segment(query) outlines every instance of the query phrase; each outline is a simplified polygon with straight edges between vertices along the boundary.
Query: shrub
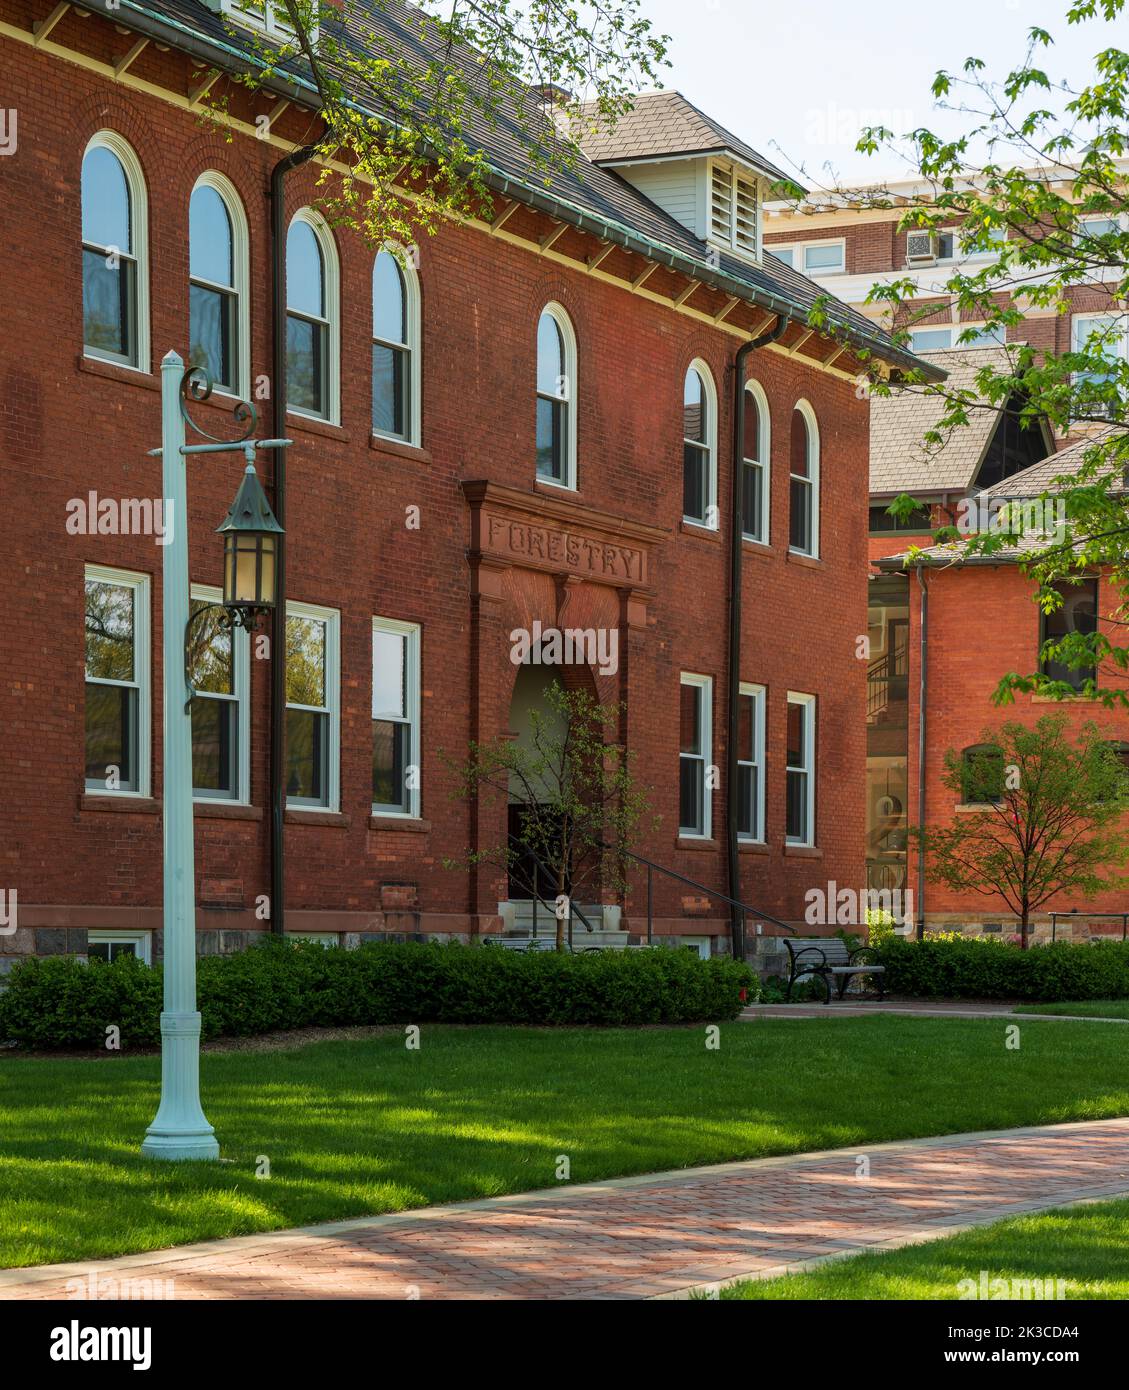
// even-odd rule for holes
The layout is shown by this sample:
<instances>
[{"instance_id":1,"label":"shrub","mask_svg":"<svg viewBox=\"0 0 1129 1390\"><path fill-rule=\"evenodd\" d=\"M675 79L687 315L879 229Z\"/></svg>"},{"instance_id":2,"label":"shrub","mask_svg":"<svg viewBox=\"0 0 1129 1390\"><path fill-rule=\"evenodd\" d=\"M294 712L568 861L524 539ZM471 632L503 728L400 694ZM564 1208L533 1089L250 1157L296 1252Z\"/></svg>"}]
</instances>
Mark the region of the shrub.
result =
<instances>
[{"instance_id":1,"label":"shrub","mask_svg":"<svg viewBox=\"0 0 1129 1390\"><path fill-rule=\"evenodd\" d=\"M616 1026L732 1020L746 1003L757 999L758 979L746 965L722 957L703 962L688 951L670 949L582 954L520 953L490 947L428 944L371 944L352 951L272 938L236 956L202 958L198 963L198 994L203 1036L244 1035L311 1026L402 1024L422 1022ZM158 1044L162 986L160 966L151 969L131 958L85 965L72 958L29 959L16 967L0 1000L0 1037L38 1048L104 1048L107 1027L118 1026L123 1047Z\"/></svg>"},{"instance_id":2,"label":"shrub","mask_svg":"<svg viewBox=\"0 0 1129 1390\"><path fill-rule=\"evenodd\" d=\"M1109 941L1090 945L1061 942L1026 949L991 937L975 938L944 934L917 941L894 937L880 945L880 960L886 967L885 986L890 993L922 997L1023 999L1044 1002L1101 998L1108 999L1129 997L1129 944Z\"/></svg>"}]
</instances>

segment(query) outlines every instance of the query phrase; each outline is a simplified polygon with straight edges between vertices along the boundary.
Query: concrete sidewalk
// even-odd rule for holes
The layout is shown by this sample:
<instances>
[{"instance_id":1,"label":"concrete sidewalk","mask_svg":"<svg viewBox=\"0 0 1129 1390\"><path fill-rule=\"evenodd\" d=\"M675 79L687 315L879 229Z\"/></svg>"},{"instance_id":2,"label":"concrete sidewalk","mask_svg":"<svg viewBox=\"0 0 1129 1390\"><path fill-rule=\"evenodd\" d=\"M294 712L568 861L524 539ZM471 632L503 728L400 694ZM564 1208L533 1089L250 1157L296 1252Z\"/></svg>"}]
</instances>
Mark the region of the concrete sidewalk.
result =
<instances>
[{"instance_id":1,"label":"concrete sidewalk","mask_svg":"<svg viewBox=\"0 0 1129 1390\"><path fill-rule=\"evenodd\" d=\"M99 1296L131 1296L128 1281L173 1280L175 1299L632 1299L660 1297L742 1276L765 1277L823 1258L931 1239L966 1227L1071 1202L1129 1194L1129 1118L898 1142L670 1172L206 1243L96 1263L0 1271L0 1299L55 1299L80 1296L67 1281L114 1280Z\"/></svg>"},{"instance_id":2,"label":"concrete sidewalk","mask_svg":"<svg viewBox=\"0 0 1129 1390\"><path fill-rule=\"evenodd\" d=\"M1129 1024L1129 1019L1086 1015L1068 1015L1017 1013L1015 1003L988 1001L950 1001L854 999L848 996L841 1000L835 999L828 1005L821 1002L754 1004L743 1010L739 1017L745 1021L763 1018L808 1018L857 1017L876 1014L893 1014L921 1017L947 1017L981 1019L997 1019L1011 1016L1019 1020L1041 1020Z\"/></svg>"}]
</instances>

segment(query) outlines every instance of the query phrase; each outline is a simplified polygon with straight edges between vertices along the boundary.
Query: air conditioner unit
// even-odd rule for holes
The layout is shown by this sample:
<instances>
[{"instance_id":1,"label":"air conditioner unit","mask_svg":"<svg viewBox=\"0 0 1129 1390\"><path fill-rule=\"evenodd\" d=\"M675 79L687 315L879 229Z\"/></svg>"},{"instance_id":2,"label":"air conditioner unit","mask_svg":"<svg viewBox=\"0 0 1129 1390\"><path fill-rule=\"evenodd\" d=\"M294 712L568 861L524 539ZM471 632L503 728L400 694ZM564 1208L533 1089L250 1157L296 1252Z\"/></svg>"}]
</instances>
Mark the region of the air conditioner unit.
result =
<instances>
[{"instance_id":1,"label":"air conditioner unit","mask_svg":"<svg viewBox=\"0 0 1129 1390\"><path fill-rule=\"evenodd\" d=\"M908 265L931 264L937 260L937 239L932 232L909 232L907 238L906 261Z\"/></svg>"}]
</instances>

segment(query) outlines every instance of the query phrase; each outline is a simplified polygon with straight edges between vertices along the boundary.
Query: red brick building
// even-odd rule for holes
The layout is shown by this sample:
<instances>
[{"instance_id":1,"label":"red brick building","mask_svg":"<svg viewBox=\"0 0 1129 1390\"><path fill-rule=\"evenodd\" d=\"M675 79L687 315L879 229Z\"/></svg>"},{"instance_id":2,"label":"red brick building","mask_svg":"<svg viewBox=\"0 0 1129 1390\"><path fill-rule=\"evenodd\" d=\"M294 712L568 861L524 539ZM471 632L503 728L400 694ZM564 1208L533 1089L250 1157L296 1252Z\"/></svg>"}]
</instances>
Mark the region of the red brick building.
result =
<instances>
[{"instance_id":1,"label":"red brick building","mask_svg":"<svg viewBox=\"0 0 1129 1390\"><path fill-rule=\"evenodd\" d=\"M945 413L943 398L914 387L872 402L870 483L866 821L868 885L912 892L914 918L928 927L1005 930L1013 923L1005 903L971 893L958 895L925 880L909 840L910 826L947 824L953 815L972 814L943 782L944 755L979 745L983 732L1011 719L1034 722L1048 707L1032 695L1001 711L990 696L1005 672L1035 670L1045 629L1032 581L1021 573L1018 554L1000 553L993 564L956 564L954 549L931 550L918 570L902 564L910 544L929 548L933 527L955 522L963 505L993 497L1036 498L1054 477L1077 466L1093 426L1057 438L1045 423L1022 428L1016 413L973 408L968 426L950 432L942 448L926 447L925 435ZM1005 351L1001 330L988 330L953 303L947 284L958 268L973 274L991 263L991 254L964 255L954 231L911 235L897 225L914 198L930 191L909 181L887 185L890 207L866 207L815 194L796 208L774 203L767 210L765 246L877 324L888 324L889 305L865 302L873 286L901 279L917 286L909 345L945 372L948 387L975 390L976 373L988 363L1004 369ZM1070 313L1023 302L1023 323L1007 329L1007 339L1058 354L1083 346L1094 322L1113 314L1122 326L1122 352L1129 351L1129 319L1112 295L1121 269L1115 267L1065 291ZM1129 737L1125 716L1078 699L1064 706L1074 727L1093 719L1116 744ZM1079 620L1111 618L1115 598L1098 576L1069 597ZM1048 903L1038 920L1042 932L1052 910L1126 911L1128 896L1113 890L1088 903L1075 897ZM922 504L915 515L895 522L887 508L901 494ZM1121 922L1083 919L1075 932L1121 930ZM1022 289L1002 278L995 300L1004 305ZM928 619L922 632L923 595Z\"/></svg>"},{"instance_id":2,"label":"red brick building","mask_svg":"<svg viewBox=\"0 0 1129 1390\"><path fill-rule=\"evenodd\" d=\"M308 83L277 78L256 94L229 79L243 60L238 19L194 0L142 0L106 14L48 0L0 0L7 145L0 163L0 233L7 248L0 342L0 505L5 543L6 660L0 695L3 884L18 895L18 930L0 936L0 969L26 953L161 954L161 555L142 503L160 504L160 359L170 349L206 362L225 389L192 410L211 434L229 434L234 396L258 401L262 435L290 436L284 500L268 455L259 466L286 531L285 751L272 768L271 648L200 621L193 646L196 889L201 950L234 950L269 928L351 942L390 935L471 936L500 929L505 877L448 870L443 862L506 836L506 810L454 800L441 755L465 756L469 742L520 731L539 678L511 661L512 633L540 625L617 635L616 670L577 666L562 675L626 706L620 730L662 823L638 848L656 862L776 918L801 919L806 890L827 880L862 885L865 670L856 649L864 624L868 406L854 387L864 346L895 372L913 361L845 306L831 339L806 327L815 286L762 255L758 214L771 167L672 93L650 100L575 173L525 179L512 149L491 150L494 205L429 239L404 264L319 216L316 165L276 170L310 135L315 103ZM233 457L188 461L191 584L201 603L220 586L219 524L239 481ZM726 950L726 905L661 874L655 881L655 932L675 941ZM745 498L741 624L729 633L735 490ZM736 352L756 339L745 361L746 434L735 458ZM637 938L646 928L642 878L634 880L623 923ZM281 421L271 361L281 333L290 411ZM660 165L688 198L669 211L652 179ZM285 322L272 321L272 273L285 260ZM725 778L730 726L737 730L737 779ZM283 237L272 239L272 172Z\"/></svg>"}]
</instances>

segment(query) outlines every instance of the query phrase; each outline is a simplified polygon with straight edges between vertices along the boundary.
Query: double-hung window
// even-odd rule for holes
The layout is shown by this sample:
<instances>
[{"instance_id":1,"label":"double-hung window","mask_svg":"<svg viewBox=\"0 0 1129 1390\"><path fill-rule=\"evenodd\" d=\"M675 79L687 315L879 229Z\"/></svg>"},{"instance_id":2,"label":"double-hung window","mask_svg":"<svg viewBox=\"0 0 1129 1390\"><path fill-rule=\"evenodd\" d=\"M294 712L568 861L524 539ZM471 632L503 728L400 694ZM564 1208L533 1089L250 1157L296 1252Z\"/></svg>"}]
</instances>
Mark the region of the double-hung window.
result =
<instances>
[{"instance_id":1,"label":"double-hung window","mask_svg":"<svg viewBox=\"0 0 1129 1390\"><path fill-rule=\"evenodd\" d=\"M1076 584L1062 582L1054 586L1062 599L1062 605L1051 612L1041 614L1041 634L1040 649L1046 642L1057 642L1074 633L1093 634L1097 629L1097 579L1084 579ZM1049 679L1063 682L1080 691L1087 680L1094 680L1096 672L1094 666L1080 667L1041 657L1040 670Z\"/></svg>"},{"instance_id":2,"label":"double-hung window","mask_svg":"<svg viewBox=\"0 0 1129 1390\"><path fill-rule=\"evenodd\" d=\"M712 794L711 785L712 677L683 672L680 685L680 834L685 837L709 838L711 831Z\"/></svg>"},{"instance_id":3,"label":"double-hung window","mask_svg":"<svg viewBox=\"0 0 1129 1390\"><path fill-rule=\"evenodd\" d=\"M418 358L419 320L418 285L413 269L392 250L384 249L375 258L373 272L372 427L373 434L419 444L419 362Z\"/></svg>"},{"instance_id":4,"label":"double-hung window","mask_svg":"<svg viewBox=\"0 0 1129 1390\"><path fill-rule=\"evenodd\" d=\"M246 361L248 330L247 275L247 235L245 221L234 190L221 175L208 173L198 181L192 193L189 208L190 319L190 364L205 368L215 385L230 394L247 394L249 384Z\"/></svg>"},{"instance_id":5,"label":"double-hung window","mask_svg":"<svg viewBox=\"0 0 1129 1390\"><path fill-rule=\"evenodd\" d=\"M85 787L91 793L149 795L149 576L88 565L85 575Z\"/></svg>"},{"instance_id":6,"label":"double-hung window","mask_svg":"<svg viewBox=\"0 0 1129 1390\"><path fill-rule=\"evenodd\" d=\"M93 137L84 154L81 170L81 224L82 228L84 353L129 367L148 370L147 211L145 182L133 151L117 133L104 130Z\"/></svg>"},{"instance_id":7,"label":"double-hung window","mask_svg":"<svg viewBox=\"0 0 1129 1390\"><path fill-rule=\"evenodd\" d=\"M717 530L718 522L716 502L716 401L711 374L704 363L696 361L689 368L684 379L683 408L683 512L684 520Z\"/></svg>"},{"instance_id":8,"label":"double-hung window","mask_svg":"<svg viewBox=\"0 0 1129 1390\"><path fill-rule=\"evenodd\" d=\"M287 234L286 264L287 384L289 410L330 421L336 420L337 409L339 293L336 254L331 235L323 220L308 208L297 212Z\"/></svg>"},{"instance_id":9,"label":"double-hung window","mask_svg":"<svg viewBox=\"0 0 1129 1390\"><path fill-rule=\"evenodd\" d=\"M339 612L295 602L287 604L286 635L286 789L288 805L298 808L337 810L339 791Z\"/></svg>"},{"instance_id":10,"label":"double-hung window","mask_svg":"<svg viewBox=\"0 0 1129 1390\"><path fill-rule=\"evenodd\" d=\"M192 614L187 659L189 677L194 691L191 701L193 796L201 799L249 802L249 638L245 629L228 626L219 607L220 591L193 585L190 606Z\"/></svg>"},{"instance_id":11,"label":"double-hung window","mask_svg":"<svg viewBox=\"0 0 1129 1390\"><path fill-rule=\"evenodd\" d=\"M536 348L536 475L540 480L574 489L577 485L576 394L577 351L571 321L561 306L554 303L545 307L538 321Z\"/></svg>"},{"instance_id":12,"label":"double-hung window","mask_svg":"<svg viewBox=\"0 0 1129 1390\"><path fill-rule=\"evenodd\" d=\"M787 692L786 785L786 842L811 847L815 842L816 739L815 734L816 697L811 695Z\"/></svg>"},{"instance_id":13,"label":"double-hung window","mask_svg":"<svg viewBox=\"0 0 1129 1390\"><path fill-rule=\"evenodd\" d=\"M374 814L418 817L420 801L420 692L419 669L420 631L418 625L374 617L373 631L372 738L373 753L372 809Z\"/></svg>"},{"instance_id":14,"label":"double-hung window","mask_svg":"<svg viewBox=\"0 0 1129 1390\"><path fill-rule=\"evenodd\" d=\"M820 458L818 429L813 411L806 402L800 402L793 411L790 447L790 549L795 553L815 557L819 552L819 514Z\"/></svg>"},{"instance_id":15,"label":"double-hung window","mask_svg":"<svg viewBox=\"0 0 1129 1390\"><path fill-rule=\"evenodd\" d=\"M749 540L767 544L769 539L770 498L770 455L769 414L767 400L760 386L754 382L747 382L744 400L744 436L742 482L742 523L744 536Z\"/></svg>"},{"instance_id":16,"label":"double-hung window","mask_svg":"<svg viewBox=\"0 0 1129 1390\"><path fill-rule=\"evenodd\" d=\"M765 691L763 686L742 683L739 690L737 736L738 751L737 764L737 784L738 802L737 825L739 838L751 842L764 842Z\"/></svg>"}]
</instances>

